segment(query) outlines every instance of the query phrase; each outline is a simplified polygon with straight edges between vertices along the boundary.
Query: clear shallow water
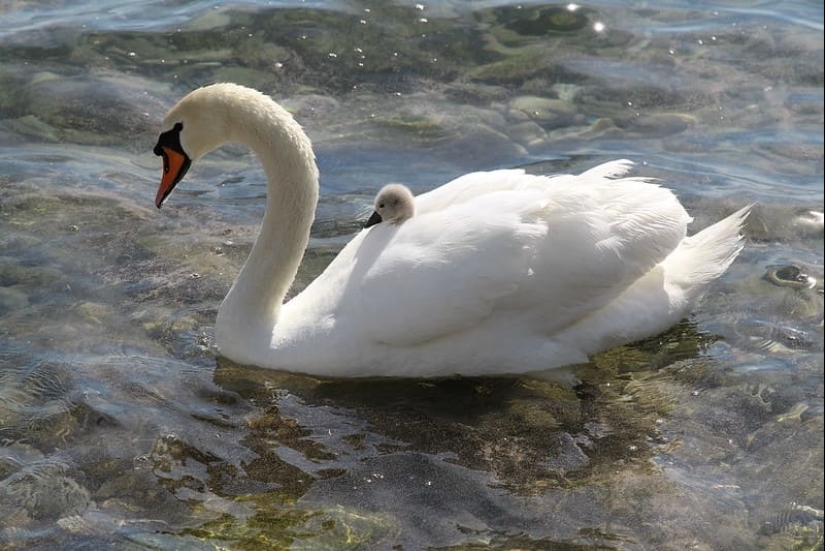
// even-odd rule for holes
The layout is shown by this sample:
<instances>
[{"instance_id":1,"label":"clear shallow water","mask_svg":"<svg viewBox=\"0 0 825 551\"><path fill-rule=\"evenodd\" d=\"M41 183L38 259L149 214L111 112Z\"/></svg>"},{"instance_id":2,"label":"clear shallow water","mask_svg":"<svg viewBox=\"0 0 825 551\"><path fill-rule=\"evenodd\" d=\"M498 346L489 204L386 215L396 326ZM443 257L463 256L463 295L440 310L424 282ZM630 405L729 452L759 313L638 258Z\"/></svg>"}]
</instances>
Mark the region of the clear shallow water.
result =
<instances>
[{"instance_id":1,"label":"clear shallow water","mask_svg":"<svg viewBox=\"0 0 825 551\"><path fill-rule=\"evenodd\" d=\"M823 497L823 9L811 3L634 5L602 1L569 13L565 6L450 2L436 5L349 3L17 3L0 6L0 506L0 542L8 548L315 548L580 548L821 549ZM585 385L576 392L529 380L327 381L236 366L216 357L210 347L214 312L254 240L264 194L262 171L246 151L229 147L199 162L162 212L152 206L160 166L151 152L162 115L175 100L197 85L227 79L260 88L290 107L315 141L322 174L322 202L300 281L313 278L354 230L380 184L401 179L420 192L470 170L522 165L535 172L580 171L609 158L630 157L642 174L661 178L684 199L700 227L747 202L758 201L744 253L689 320L663 335L598 357L578 372Z\"/></svg>"}]
</instances>

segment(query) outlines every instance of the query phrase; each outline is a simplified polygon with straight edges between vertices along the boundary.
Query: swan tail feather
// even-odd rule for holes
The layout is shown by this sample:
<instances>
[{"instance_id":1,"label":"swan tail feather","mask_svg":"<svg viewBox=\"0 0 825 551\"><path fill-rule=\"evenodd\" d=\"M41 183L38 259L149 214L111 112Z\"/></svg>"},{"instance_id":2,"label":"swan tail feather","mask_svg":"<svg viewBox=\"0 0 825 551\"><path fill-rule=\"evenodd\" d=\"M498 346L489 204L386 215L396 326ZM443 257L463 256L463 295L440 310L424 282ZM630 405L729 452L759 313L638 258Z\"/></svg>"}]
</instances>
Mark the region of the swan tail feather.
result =
<instances>
[{"instance_id":1,"label":"swan tail feather","mask_svg":"<svg viewBox=\"0 0 825 551\"><path fill-rule=\"evenodd\" d=\"M583 179L591 179L595 180L604 179L612 179L623 176L630 172L635 163L626 159L620 159L603 163L592 168L581 174L578 178Z\"/></svg>"},{"instance_id":2,"label":"swan tail feather","mask_svg":"<svg viewBox=\"0 0 825 551\"><path fill-rule=\"evenodd\" d=\"M753 205L752 204L742 208L725 218L692 236L686 238L680 245L663 263L670 281L686 290L693 289L700 291L704 286L720 276L728 269L743 248L742 238L742 229Z\"/></svg>"}]
</instances>

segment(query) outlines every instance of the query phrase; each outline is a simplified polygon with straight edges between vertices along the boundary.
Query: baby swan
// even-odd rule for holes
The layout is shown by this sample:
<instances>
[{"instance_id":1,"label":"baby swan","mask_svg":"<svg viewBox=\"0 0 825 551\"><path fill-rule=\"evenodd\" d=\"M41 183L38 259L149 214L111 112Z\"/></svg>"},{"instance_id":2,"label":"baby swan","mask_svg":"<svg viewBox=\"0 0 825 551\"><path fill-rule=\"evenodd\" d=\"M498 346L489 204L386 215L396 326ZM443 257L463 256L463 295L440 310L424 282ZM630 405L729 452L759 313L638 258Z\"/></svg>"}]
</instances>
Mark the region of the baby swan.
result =
<instances>
[{"instance_id":1,"label":"baby swan","mask_svg":"<svg viewBox=\"0 0 825 551\"><path fill-rule=\"evenodd\" d=\"M400 224L406 220L413 217L415 213L415 200L411 191L405 186L401 184L387 184L378 193L375 200L373 213L366 223L364 227L367 228L387 220L393 224Z\"/></svg>"}]
</instances>

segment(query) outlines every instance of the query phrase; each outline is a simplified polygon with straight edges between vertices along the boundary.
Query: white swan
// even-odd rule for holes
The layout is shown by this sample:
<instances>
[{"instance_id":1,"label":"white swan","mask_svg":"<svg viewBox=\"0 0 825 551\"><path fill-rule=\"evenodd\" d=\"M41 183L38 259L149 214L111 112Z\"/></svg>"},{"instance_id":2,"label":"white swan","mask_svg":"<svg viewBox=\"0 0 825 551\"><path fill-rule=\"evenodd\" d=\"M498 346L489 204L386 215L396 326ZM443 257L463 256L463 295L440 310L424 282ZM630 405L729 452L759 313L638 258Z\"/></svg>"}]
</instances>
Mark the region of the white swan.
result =
<instances>
[{"instance_id":1,"label":"white swan","mask_svg":"<svg viewBox=\"0 0 825 551\"><path fill-rule=\"evenodd\" d=\"M414 216L415 212L415 200L413 194L407 187L402 184L391 183L384 186L377 194L374 203L374 212L365 224L364 228L367 228L384 221L394 224L399 224Z\"/></svg>"},{"instance_id":2,"label":"white swan","mask_svg":"<svg viewBox=\"0 0 825 551\"><path fill-rule=\"evenodd\" d=\"M159 208L193 161L229 140L248 146L258 154L269 180L262 230L247 260L218 311L214 335L221 355L239 363L325 376L430 376L511 374L531 372L587 361L588 355L665 330L686 315L707 285L725 271L742 248L739 231L749 211L746 207L692 237L685 237L689 216L671 191L641 178L617 178L628 171L632 163L623 160L605 163L576 176L533 176L516 169L468 174L415 198L416 215L400 225L380 224L357 234L320 276L290 301L283 303L307 245L319 192L318 173L310 140L287 112L263 93L233 84L215 84L191 92L169 111L154 151L163 157L163 176L155 201Z\"/></svg>"}]
</instances>

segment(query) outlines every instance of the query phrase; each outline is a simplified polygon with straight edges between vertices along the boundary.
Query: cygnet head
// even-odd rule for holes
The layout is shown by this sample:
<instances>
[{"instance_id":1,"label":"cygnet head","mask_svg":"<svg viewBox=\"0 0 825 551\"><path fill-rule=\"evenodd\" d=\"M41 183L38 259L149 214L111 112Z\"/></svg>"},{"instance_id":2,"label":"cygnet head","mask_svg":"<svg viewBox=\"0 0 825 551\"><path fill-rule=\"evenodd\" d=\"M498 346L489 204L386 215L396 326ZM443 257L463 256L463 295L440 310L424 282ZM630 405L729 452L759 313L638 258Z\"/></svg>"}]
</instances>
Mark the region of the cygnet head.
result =
<instances>
[{"instance_id":1,"label":"cygnet head","mask_svg":"<svg viewBox=\"0 0 825 551\"><path fill-rule=\"evenodd\" d=\"M399 224L415 215L415 201L412 192L405 186L401 184L388 184L381 189L376 197L374 205L374 212L365 225L365 229L369 227L384 221L394 224Z\"/></svg>"}]
</instances>

